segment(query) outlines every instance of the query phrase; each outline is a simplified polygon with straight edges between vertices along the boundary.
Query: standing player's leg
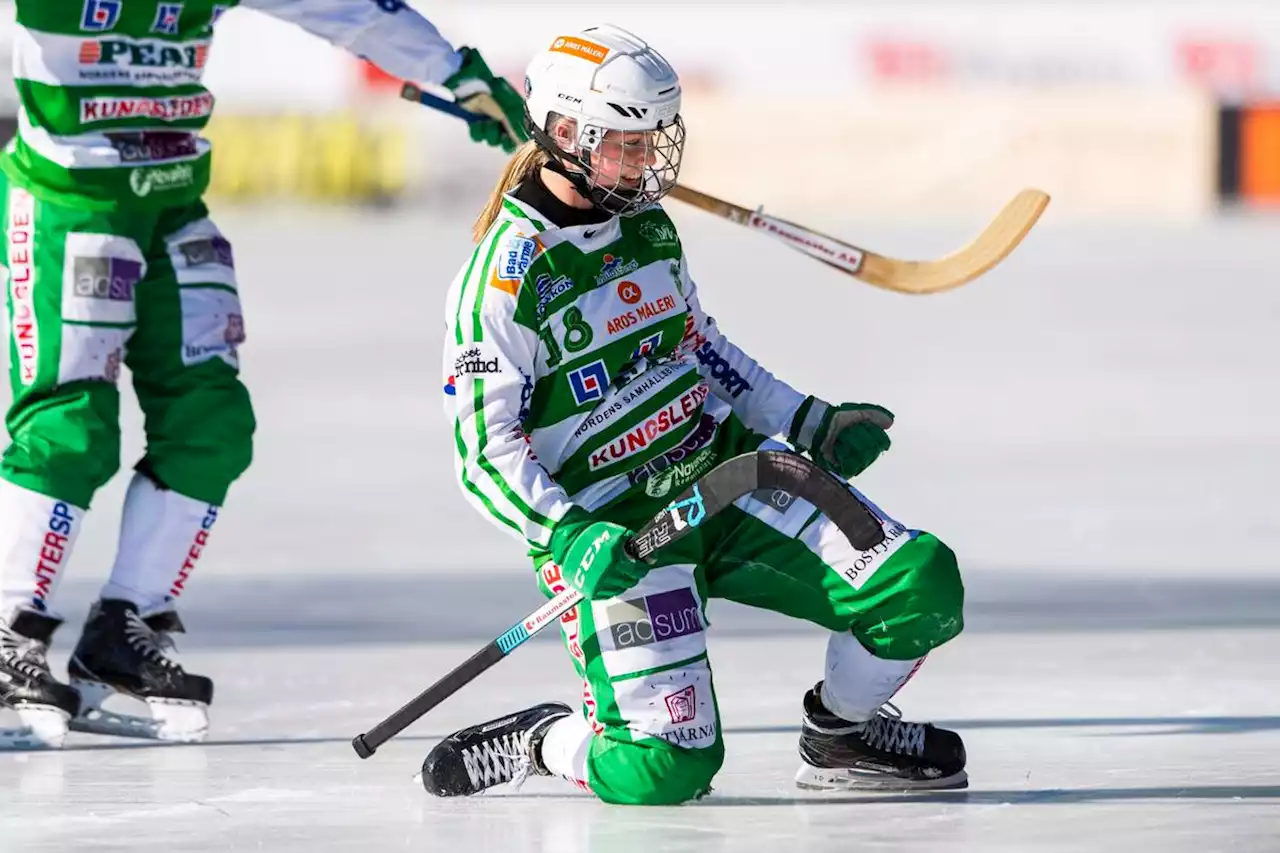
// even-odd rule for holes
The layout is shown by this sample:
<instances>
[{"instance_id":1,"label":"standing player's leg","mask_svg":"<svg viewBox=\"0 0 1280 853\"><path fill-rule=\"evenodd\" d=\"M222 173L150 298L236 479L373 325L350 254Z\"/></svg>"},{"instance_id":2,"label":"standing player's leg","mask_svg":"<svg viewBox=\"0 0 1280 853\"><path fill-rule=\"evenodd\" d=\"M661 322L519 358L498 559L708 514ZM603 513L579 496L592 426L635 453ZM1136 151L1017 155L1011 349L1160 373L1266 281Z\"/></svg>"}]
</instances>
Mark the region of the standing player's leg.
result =
<instances>
[{"instance_id":1,"label":"standing player's leg","mask_svg":"<svg viewBox=\"0 0 1280 853\"><path fill-rule=\"evenodd\" d=\"M81 692L85 705L73 728L101 733L187 741L203 739L214 686L209 678L186 672L170 654L170 634L184 630L175 608L203 551L230 485L249 465L255 423L248 394L239 377L238 347L244 340L244 326L230 246L199 205L163 211L148 255L149 273L138 289L138 326L125 357L145 416L147 448L128 488L117 556L99 602L95 603L69 666L74 684ZM115 692L146 701L149 717L133 717L102 710L102 702Z\"/></svg>"},{"instance_id":2,"label":"standing player's leg","mask_svg":"<svg viewBox=\"0 0 1280 853\"><path fill-rule=\"evenodd\" d=\"M60 746L80 701L75 691L53 679L44 655L61 619L54 607L55 596L94 493L118 470L120 446L118 380L123 349L135 329L134 289L146 272L145 246L152 222L147 216L133 217L40 199L5 177L0 177L0 203L3 207L4 252L12 402L5 419L12 440L0 462L0 706L18 711L22 726L0 730L0 746Z\"/></svg>"}]
</instances>

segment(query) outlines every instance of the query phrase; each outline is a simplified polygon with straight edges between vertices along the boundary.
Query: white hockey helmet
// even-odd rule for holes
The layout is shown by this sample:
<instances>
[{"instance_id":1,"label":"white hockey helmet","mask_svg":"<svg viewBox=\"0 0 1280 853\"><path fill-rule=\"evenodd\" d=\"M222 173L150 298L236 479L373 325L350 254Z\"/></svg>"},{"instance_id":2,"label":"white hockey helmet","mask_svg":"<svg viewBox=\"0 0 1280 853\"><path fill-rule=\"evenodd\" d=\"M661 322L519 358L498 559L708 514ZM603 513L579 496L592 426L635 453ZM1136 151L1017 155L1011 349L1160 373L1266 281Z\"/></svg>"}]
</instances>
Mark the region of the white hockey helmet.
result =
<instances>
[{"instance_id":1,"label":"white hockey helmet","mask_svg":"<svg viewBox=\"0 0 1280 853\"><path fill-rule=\"evenodd\" d=\"M642 40L617 26L592 26L573 36L559 36L531 61L525 78L527 119L531 136L552 156L552 168L570 178L582 194L600 207L615 214L634 213L652 205L674 187L680 167L685 135L680 110L682 89L672 65ZM573 119L574 138L555 140L552 124L561 118Z\"/></svg>"}]
</instances>

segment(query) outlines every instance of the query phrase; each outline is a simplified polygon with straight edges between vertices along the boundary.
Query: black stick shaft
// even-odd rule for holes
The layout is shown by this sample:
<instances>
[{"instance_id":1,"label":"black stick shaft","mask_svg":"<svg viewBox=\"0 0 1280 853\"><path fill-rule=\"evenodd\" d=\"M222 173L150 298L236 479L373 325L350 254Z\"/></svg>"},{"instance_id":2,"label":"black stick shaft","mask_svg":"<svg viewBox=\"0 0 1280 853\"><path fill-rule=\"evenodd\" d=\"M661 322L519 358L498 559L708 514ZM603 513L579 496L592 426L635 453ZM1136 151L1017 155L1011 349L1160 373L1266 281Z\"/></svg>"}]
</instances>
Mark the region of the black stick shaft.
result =
<instances>
[{"instance_id":1,"label":"black stick shaft","mask_svg":"<svg viewBox=\"0 0 1280 853\"><path fill-rule=\"evenodd\" d=\"M683 492L653 519L641 527L626 545L635 558L645 559L657 550L681 538L742 497L760 488L776 488L807 500L829 517L858 550L869 550L885 538L878 518L849 492L846 485L801 456L782 451L761 451L741 455L725 461ZM490 643L375 727L353 739L352 747L361 758L368 758L387 741L502 659L581 599L575 591L570 599L561 593L499 638Z\"/></svg>"},{"instance_id":2,"label":"black stick shaft","mask_svg":"<svg viewBox=\"0 0 1280 853\"><path fill-rule=\"evenodd\" d=\"M358 735L352 741L353 748L361 758L368 758L384 743L505 657L504 653L495 640L484 647L434 684L384 720L373 727L366 733Z\"/></svg>"}]
</instances>

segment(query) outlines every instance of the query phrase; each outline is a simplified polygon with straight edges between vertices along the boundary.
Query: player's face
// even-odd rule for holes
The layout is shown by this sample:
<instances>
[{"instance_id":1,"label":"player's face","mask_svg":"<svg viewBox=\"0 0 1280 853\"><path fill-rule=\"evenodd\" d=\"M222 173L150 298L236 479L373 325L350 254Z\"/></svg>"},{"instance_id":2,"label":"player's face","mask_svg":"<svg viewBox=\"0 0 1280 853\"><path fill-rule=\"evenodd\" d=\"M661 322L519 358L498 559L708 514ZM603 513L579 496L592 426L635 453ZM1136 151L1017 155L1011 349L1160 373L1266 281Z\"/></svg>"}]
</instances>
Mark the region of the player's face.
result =
<instances>
[{"instance_id":1,"label":"player's face","mask_svg":"<svg viewBox=\"0 0 1280 853\"><path fill-rule=\"evenodd\" d=\"M632 189L640 189L644 180L646 169L653 167L657 161L657 131L623 131L609 130L591 156L595 182L598 186Z\"/></svg>"}]
</instances>

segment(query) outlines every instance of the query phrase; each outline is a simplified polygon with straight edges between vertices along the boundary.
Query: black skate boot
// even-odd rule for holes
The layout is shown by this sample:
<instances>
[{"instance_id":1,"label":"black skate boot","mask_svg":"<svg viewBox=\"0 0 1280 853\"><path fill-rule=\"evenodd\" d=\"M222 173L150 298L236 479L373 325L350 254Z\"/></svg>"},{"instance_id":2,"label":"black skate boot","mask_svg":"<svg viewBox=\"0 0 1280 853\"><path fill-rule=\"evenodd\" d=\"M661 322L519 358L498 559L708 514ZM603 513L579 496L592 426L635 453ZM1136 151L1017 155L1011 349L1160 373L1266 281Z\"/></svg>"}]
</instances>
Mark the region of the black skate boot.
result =
<instances>
[{"instance_id":1,"label":"black skate boot","mask_svg":"<svg viewBox=\"0 0 1280 853\"><path fill-rule=\"evenodd\" d=\"M10 623L0 620L0 706L16 711L22 725L17 728L0 728L0 749L33 749L62 747L67 733L69 719L77 713L80 703L77 691L53 678L46 660L47 649L52 635L62 620L29 610L17 610Z\"/></svg>"},{"instance_id":2,"label":"black skate boot","mask_svg":"<svg viewBox=\"0 0 1280 853\"><path fill-rule=\"evenodd\" d=\"M81 695L82 710L71 722L71 729L99 734L146 738L177 742L197 742L203 740L208 728L208 708L214 691L211 679L188 673L165 652L174 648L170 634L185 631L175 611L170 610L143 617L132 602L107 599L95 603L68 667L71 684ZM145 702L150 716L129 716L102 709L103 703L116 692Z\"/></svg>"},{"instance_id":3,"label":"black skate boot","mask_svg":"<svg viewBox=\"0 0 1280 853\"><path fill-rule=\"evenodd\" d=\"M961 738L954 732L927 724L904 722L896 708L887 703L872 720L862 723L852 723L836 716L822 704L820 681L803 699L804 719L799 748L803 763L796 777L797 787L824 790L888 790L888 791L967 788L966 755Z\"/></svg>"},{"instance_id":4,"label":"black skate boot","mask_svg":"<svg viewBox=\"0 0 1280 853\"><path fill-rule=\"evenodd\" d=\"M422 772L423 786L434 796L445 797L473 795L499 784L512 783L518 787L530 774L545 776L551 775L542 763L540 755L541 742L552 723L571 714L573 710L561 703L547 703L456 732L434 747L424 761Z\"/></svg>"}]
</instances>

